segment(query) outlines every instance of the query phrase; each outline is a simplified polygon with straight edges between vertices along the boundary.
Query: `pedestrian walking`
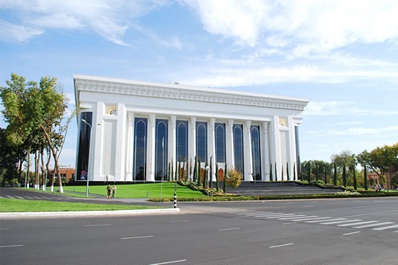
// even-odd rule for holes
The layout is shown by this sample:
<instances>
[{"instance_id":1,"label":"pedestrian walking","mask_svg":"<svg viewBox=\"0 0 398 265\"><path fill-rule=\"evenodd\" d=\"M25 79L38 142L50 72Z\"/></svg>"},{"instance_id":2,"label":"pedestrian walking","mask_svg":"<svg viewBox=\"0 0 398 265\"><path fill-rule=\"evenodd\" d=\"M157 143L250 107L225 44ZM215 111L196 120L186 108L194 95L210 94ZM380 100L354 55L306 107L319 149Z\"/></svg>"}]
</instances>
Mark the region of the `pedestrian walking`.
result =
<instances>
[{"instance_id":1,"label":"pedestrian walking","mask_svg":"<svg viewBox=\"0 0 398 265\"><path fill-rule=\"evenodd\" d=\"M111 195L111 189L110 184L108 184L107 189L107 199L109 199Z\"/></svg>"},{"instance_id":2,"label":"pedestrian walking","mask_svg":"<svg viewBox=\"0 0 398 265\"><path fill-rule=\"evenodd\" d=\"M114 186L113 184L112 191L112 198L116 198L116 189L117 189L115 184Z\"/></svg>"}]
</instances>

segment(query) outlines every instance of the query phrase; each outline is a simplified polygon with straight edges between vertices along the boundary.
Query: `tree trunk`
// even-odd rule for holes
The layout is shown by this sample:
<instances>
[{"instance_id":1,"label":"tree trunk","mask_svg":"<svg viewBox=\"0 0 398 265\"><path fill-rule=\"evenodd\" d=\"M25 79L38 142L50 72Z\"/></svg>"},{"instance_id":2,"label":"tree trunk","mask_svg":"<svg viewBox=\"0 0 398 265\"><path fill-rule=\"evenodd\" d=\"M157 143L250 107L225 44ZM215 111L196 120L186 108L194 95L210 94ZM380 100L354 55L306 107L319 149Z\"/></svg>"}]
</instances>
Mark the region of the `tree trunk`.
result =
<instances>
[{"instance_id":1,"label":"tree trunk","mask_svg":"<svg viewBox=\"0 0 398 265\"><path fill-rule=\"evenodd\" d=\"M34 189L39 189L39 172L40 160L39 153L37 150L35 153L35 180Z\"/></svg>"},{"instance_id":2,"label":"tree trunk","mask_svg":"<svg viewBox=\"0 0 398 265\"><path fill-rule=\"evenodd\" d=\"M41 150L41 164L42 180L42 190L45 191L46 189L46 177L45 172L44 155L44 147L42 147Z\"/></svg>"},{"instance_id":3,"label":"tree trunk","mask_svg":"<svg viewBox=\"0 0 398 265\"><path fill-rule=\"evenodd\" d=\"M45 135L50 148L53 155L55 165L54 170L56 172L53 172L57 175L59 184L59 192L62 193L63 193L63 189L62 182L59 170L59 166L58 155L57 151L52 142L46 130L42 124L41 127Z\"/></svg>"}]
</instances>

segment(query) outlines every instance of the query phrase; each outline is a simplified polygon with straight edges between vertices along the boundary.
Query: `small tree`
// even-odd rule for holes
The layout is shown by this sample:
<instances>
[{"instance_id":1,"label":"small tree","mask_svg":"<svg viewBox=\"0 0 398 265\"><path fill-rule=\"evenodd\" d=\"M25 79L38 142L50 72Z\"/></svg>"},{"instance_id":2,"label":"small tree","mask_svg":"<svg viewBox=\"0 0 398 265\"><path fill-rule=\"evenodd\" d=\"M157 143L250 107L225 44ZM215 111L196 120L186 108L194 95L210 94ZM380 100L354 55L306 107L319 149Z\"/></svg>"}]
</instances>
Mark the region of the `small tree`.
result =
<instances>
[{"instance_id":1,"label":"small tree","mask_svg":"<svg viewBox=\"0 0 398 265\"><path fill-rule=\"evenodd\" d=\"M356 171L355 167L354 165L352 169L353 171L353 182L354 190L357 190L357 186Z\"/></svg>"},{"instance_id":2,"label":"small tree","mask_svg":"<svg viewBox=\"0 0 398 265\"><path fill-rule=\"evenodd\" d=\"M218 163L216 163L216 171L215 175L216 179L216 191L219 192L219 174L218 169L219 171Z\"/></svg>"},{"instance_id":3,"label":"small tree","mask_svg":"<svg viewBox=\"0 0 398 265\"><path fill-rule=\"evenodd\" d=\"M200 187L201 183L201 171L200 173L201 169L200 164L201 164L200 159L198 159L197 174L197 186Z\"/></svg>"},{"instance_id":4,"label":"small tree","mask_svg":"<svg viewBox=\"0 0 398 265\"><path fill-rule=\"evenodd\" d=\"M206 189L206 184L208 171L207 167L208 169L208 164L206 160L205 166L203 180L203 189Z\"/></svg>"},{"instance_id":5,"label":"small tree","mask_svg":"<svg viewBox=\"0 0 398 265\"><path fill-rule=\"evenodd\" d=\"M197 156L195 156L194 162L193 177L193 181L194 183L197 179Z\"/></svg>"},{"instance_id":6,"label":"small tree","mask_svg":"<svg viewBox=\"0 0 398 265\"><path fill-rule=\"evenodd\" d=\"M343 165L343 186L346 187L347 185L347 181L346 166L344 162Z\"/></svg>"},{"instance_id":7,"label":"small tree","mask_svg":"<svg viewBox=\"0 0 398 265\"><path fill-rule=\"evenodd\" d=\"M226 181L228 185L234 189L235 189L240 186L242 179L242 175L239 171L234 168L235 169L232 169L228 170L227 177Z\"/></svg>"},{"instance_id":8,"label":"small tree","mask_svg":"<svg viewBox=\"0 0 398 265\"><path fill-rule=\"evenodd\" d=\"M369 187L368 182L367 171L367 167L365 163L364 165L364 186L365 190L368 190L368 185Z\"/></svg>"},{"instance_id":9,"label":"small tree","mask_svg":"<svg viewBox=\"0 0 398 265\"><path fill-rule=\"evenodd\" d=\"M226 193L227 187L227 162L225 165L224 171L223 186L223 192Z\"/></svg>"},{"instance_id":10,"label":"small tree","mask_svg":"<svg viewBox=\"0 0 398 265\"><path fill-rule=\"evenodd\" d=\"M334 186L337 186L337 166L335 162L334 165L334 177L333 182Z\"/></svg>"}]
</instances>

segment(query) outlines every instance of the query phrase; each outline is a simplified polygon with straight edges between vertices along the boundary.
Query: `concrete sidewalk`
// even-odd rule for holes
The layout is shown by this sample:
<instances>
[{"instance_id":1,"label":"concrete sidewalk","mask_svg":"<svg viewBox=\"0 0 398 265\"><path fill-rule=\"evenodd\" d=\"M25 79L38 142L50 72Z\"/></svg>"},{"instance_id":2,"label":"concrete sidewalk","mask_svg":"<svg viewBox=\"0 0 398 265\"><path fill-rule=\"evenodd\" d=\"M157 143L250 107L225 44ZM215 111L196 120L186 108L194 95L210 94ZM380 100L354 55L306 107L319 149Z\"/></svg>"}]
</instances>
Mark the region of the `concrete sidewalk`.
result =
<instances>
[{"instance_id":1,"label":"concrete sidewalk","mask_svg":"<svg viewBox=\"0 0 398 265\"><path fill-rule=\"evenodd\" d=\"M172 214L176 214L180 213L180 208L170 208L164 209L154 209L132 210L98 211L81 211L59 212L12 212L0 213L0 220L5 219L27 219L50 218L70 218L101 217L106 217L129 216L156 215Z\"/></svg>"}]
</instances>

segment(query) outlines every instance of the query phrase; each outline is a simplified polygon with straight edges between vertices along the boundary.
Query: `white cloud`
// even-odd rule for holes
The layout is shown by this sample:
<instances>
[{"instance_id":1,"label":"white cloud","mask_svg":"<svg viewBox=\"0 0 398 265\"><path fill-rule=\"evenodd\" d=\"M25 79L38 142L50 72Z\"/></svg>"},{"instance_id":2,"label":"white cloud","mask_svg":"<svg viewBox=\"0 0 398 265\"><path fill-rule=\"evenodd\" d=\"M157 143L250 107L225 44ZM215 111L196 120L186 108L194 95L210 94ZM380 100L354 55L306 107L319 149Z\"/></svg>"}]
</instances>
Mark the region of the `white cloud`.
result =
<instances>
[{"instance_id":1,"label":"white cloud","mask_svg":"<svg viewBox=\"0 0 398 265\"><path fill-rule=\"evenodd\" d=\"M238 43L243 45L254 46L256 45L261 31L261 25L263 20L263 16L268 13L266 4L260 0L247 0L243 1L219 0L215 1L209 0L186 0L185 2L198 13L205 29L210 33L235 38Z\"/></svg>"},{"instance_id":2,"label":"white cloud","mask_svg":"<svg viewBox=\"0 0 398 265\"><path fill-rule=\"evenodd\" d=\"M29 5L23 0L15 0L0 2L0 8L17 12L22 19L20 22L7 22L9 28L20 28L25 30L20 33L16 30L9 30L9 39L18 41L25 40L37 35L44 33L46 29L52 28L65 29L75 29L88 28L93 30L108 40L117 44L124 45L123 36L135 18L145 15L155 7L163 5L164 1L155 0L151 1L138 0L134 1L122 0L110 1L112 0L70 0L66 1L34 0L30 1ZM0 34L0 38L4 40L4 34ZM23 38L19 37L23 34Z\"/></svg>"},{"instance_id":3,"label":"white cloud","mask_svg":"<svg viewBox=\"0 0 398 265\"><path fill-rule=\"evenodd\" d=\"M356 135L367 135L378 134L381 132L386 130L386 128L370 128L358 127L354 127L356 128L351 128L344 130L336 130L330 133L330 134L339 135L351 135L349 136Z\"/></svg>"},{"instance_id":4,"label":"white cloud","mask_svg":"<svg viewBox=\"0 0 398 265\"><path fill-rule=\"evenodd\" d=\"M320 67L311 63L288 66L271 67L260 63L240 61L219 61L213 60L212 66L203 70L202 75L198 75L197 71L192 74L192 76L187 76L187 82L193 85L204 86L216 86L220 87L231 86L243 86L258 85L278 83L290 83L294 82L299 83L305 82L324 83L341 83L356 79L368 80L383 79L398 83L398 66L379 68L374 69L367 65L363 67L343 67L337 68L330 65L324 65Z\"/></svg>"},{"instance_id":5,"label":"white cloud","mask_svg":"<svg viewBox=\"0 0 398 265\"><path fill-rule=\"evenodd\" d=\"M365 115L382 117L387 116L394 116L398 115L398 110L381 110L375 109L371 106L365 109L362 109L358 107L356 102L352 101L310 101L305 110L305 116L334 116L338 115L347 116L365 116Z\"/></svg>"},{"instance_id":6,"label":"white cloud","mask_svg":"<svg viewBox=\"0 0 398 265\"><path fill-rule=\"evenodd\" d=\"M10 42L24 42L35 36L40 35L44 32L43 30L32 28L28 26L18 25L13 24L1 19L0 20L0 40L2 40Z\"/></svg>"},{"instance_id":7,"label":"white cloud","mask_svg":"<svg viewBox=\"0 0 398 265\"><path fill-rule=\"evenodd\" d=\"M326 52L358 42L363 43L379 43L387 41L398 42L398 3L394 0L381 0L377 1L369 0L354 1L336 0L314 1L291 0L282 2L254 0L250 1L230 0L219 1L203 0L186 0L185 2L199 15L204 27L208 32L237 40L237 44L253 46L264 43L269 47L291 49L292 54L299 57L313 53Z\"/></svg>"}]
</instances>

